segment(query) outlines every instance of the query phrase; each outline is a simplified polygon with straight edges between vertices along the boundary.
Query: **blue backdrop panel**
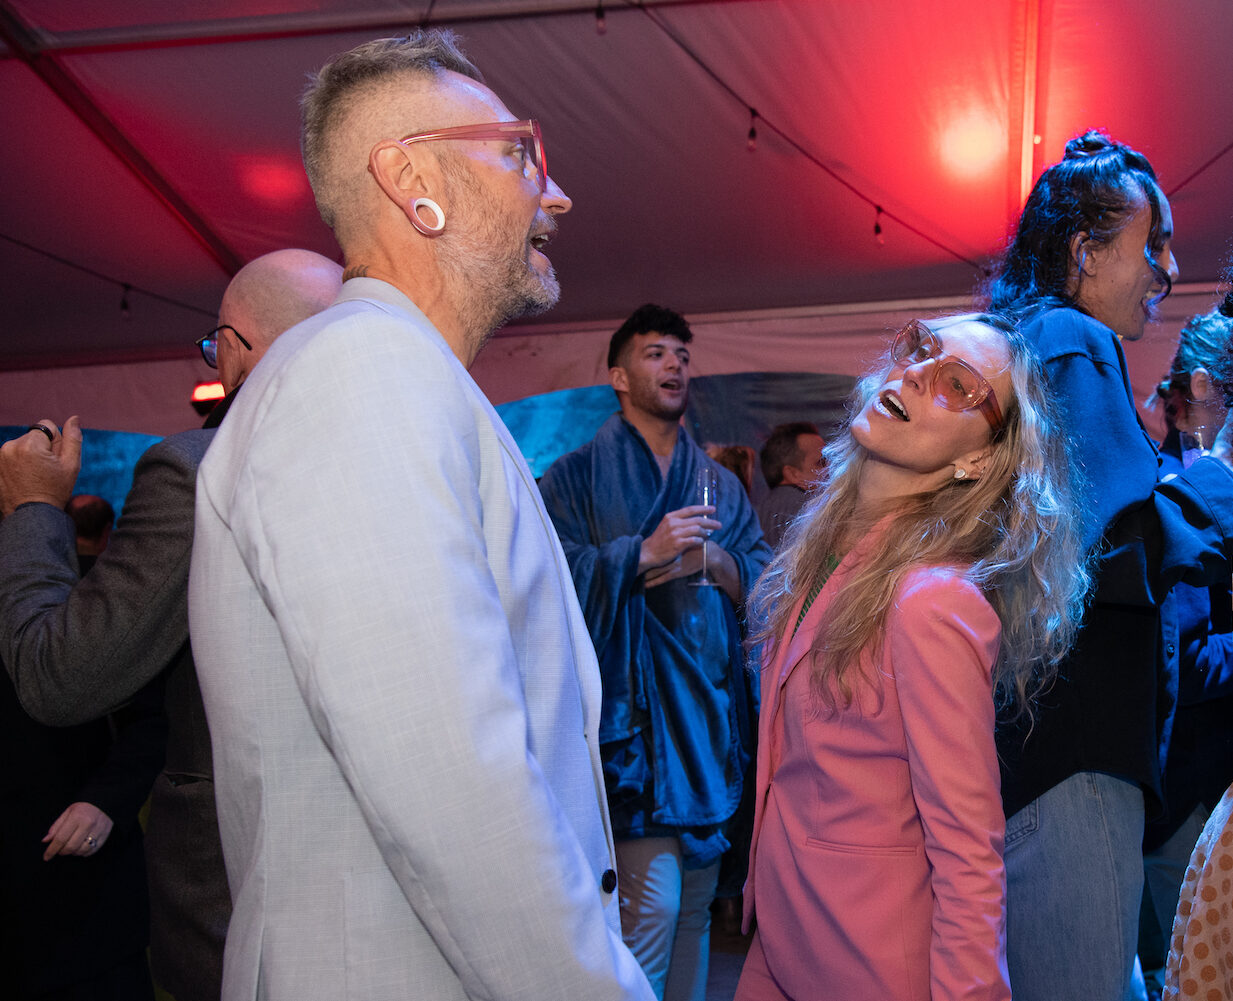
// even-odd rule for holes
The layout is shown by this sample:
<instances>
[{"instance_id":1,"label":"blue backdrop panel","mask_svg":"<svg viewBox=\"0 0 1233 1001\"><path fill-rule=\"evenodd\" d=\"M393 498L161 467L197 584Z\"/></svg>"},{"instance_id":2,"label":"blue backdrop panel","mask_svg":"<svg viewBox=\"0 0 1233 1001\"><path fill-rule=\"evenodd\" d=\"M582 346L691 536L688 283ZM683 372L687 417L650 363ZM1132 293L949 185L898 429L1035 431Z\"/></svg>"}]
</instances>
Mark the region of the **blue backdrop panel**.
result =
<instances>
[{"instance_id":1,"label":"blue backdrop panel","mask_svg":"<svg viewBox=\"0 0 1233 1001\"><path fill-rule=\"evenodd\" d=\"M618 407L614 391L606 384L545 393L500 405L496 409L522 451L533 474L538 479L558 457L575 449L591 439L601 425Z\"/></svg>"},{"instance_id":2,"label":"blue backdrop panel","mask_svg":"<svg viewBox=\"0 0 1233 1001\"><path fill-rule=\"evenodd\" d=\"M795 420L813 420L827 438L845 419L845 406L855 382L850 375L764 372L698 377L690 382L690 402L685 417L685 429L698 443L743 444L759 450L774 425ZM536 477L541 476L555 459L590 440L605 419L617 409L616 395L609 386L600 385L545 394L503 404L496 408L518 443Z\"/></svg>"}]
</instances>

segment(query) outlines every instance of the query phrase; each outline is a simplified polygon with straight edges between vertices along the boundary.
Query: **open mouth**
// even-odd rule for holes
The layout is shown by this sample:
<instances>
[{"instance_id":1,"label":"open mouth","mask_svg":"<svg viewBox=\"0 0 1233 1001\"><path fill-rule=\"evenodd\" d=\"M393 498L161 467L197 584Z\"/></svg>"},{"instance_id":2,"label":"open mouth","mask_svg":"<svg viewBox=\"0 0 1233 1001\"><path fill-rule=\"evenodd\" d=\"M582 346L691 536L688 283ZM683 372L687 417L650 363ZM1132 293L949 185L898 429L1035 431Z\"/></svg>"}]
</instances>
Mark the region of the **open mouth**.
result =
<instances>
[{"instance_id":1,"label":"open mouth","mask_svg":"<svg viewBox=\"0 0 1233 1001\"><path fill-rule=\"evenodd\" d=\"M549 234L544 233L531 236L529 241L533 249L542 252L548 243L550 238Z\"/></svg>"},{"instance_id":2,"label":"open mouth","mask_svg":"<svg viewBox=\"0 0 1233 1001\"><path fill-rule=\"evenodd\" d=\"M874 409L886 417L903 422L908 422L910 419L906 409L897 395L888 390L879 395L874 404Z\"/></svg>"}]
</instances>

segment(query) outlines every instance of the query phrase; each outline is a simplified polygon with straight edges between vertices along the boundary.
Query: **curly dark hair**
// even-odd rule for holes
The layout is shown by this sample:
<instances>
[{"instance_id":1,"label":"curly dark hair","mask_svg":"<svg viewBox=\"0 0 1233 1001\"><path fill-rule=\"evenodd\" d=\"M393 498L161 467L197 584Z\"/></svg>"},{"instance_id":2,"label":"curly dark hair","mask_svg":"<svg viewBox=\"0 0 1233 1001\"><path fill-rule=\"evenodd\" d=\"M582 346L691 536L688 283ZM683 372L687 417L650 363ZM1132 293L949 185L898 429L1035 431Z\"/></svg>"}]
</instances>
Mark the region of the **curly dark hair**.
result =
<instances>
[{"instance_id":1,"label":"curly dark hair","mask_svg":"<svg viewBox=\"0 0 1233 1001\"><path fill-rule=\"evenodd\" d=\"M683 344L688 344L692 339L692 332L686 319L674 310L648 302L636 309L611 337L607 356L608 368L618 367L625 349L635 336L655 332L675 338Z\"/></svg>"}]
</instances>

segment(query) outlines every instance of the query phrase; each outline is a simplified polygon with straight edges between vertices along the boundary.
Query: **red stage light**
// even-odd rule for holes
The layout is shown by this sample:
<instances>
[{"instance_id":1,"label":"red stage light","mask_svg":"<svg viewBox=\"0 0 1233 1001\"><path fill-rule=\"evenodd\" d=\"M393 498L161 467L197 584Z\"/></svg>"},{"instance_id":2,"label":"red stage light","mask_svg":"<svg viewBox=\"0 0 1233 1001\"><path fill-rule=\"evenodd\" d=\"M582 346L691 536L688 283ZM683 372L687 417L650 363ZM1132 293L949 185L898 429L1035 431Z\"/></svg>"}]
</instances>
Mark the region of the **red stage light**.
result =
<instances>
[{"instance_id":1,"label":"red stage light","mask_svg":"<svg viewBox=\"0 0 1233 1001\"><path fill-rule=\"evenodd\" d=\"M283 205L299 200L308 194L307 180L298 160L292 163L273 157L252 157L239 165L239 174L242 187L249 194L267 203Z\"/></svg>"},{"instance_id":2,"label":"red stage light","mask_svg":"<svg viewBox=\"0 0 1233 1001\"><path fill-rule=\"evenodd\" d=\"M224 389L220 381L206 382L198 382L193 389L190 402L194 410L203 417L209 414L212 410L225 395Z\"/></svg>"},{"instance_id":3,"label":"red stage light","mask_svg":"<svg viewBox=\"0 0 1233 1001\"><path fill-rule=\"evenodd\" d=\"M943 131L940 142L942 159L954 174L966 177L978 176L1003 162L1008 154L1008 146L1006 130L990 117L975 113L956 121Z\"/></svg>"},{"instance_id":4,"label":"red stage light","mask_svg":"<svg viewBox=\"0 0 1233 1001\"><path fill-rule=\"evenodd\" d=\"M192 393L191 400L194 403L210 401L216 401L224 397L225 393L221 382L215 381L213 382L201 382L196 385Z\"/></svg>"}]
</instances>

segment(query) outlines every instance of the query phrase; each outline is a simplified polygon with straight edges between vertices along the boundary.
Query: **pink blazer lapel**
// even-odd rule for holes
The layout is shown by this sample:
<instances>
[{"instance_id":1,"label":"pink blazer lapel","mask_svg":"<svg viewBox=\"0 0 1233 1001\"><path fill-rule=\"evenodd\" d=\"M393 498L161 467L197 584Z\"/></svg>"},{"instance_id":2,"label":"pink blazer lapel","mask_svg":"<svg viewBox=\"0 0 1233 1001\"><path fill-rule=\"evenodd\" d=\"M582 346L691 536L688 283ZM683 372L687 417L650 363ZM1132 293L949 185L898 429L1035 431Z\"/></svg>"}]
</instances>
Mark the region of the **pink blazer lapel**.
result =
<instances>
[{"instance_id":1,"label":"pink blazer lapel","mask_svg":"<svg viewBox=\"0 0 1233 1001\"><path fill-rule=\"evenodd\" d=\"M768 705L767 696L773 697L770 704L774 704L774 696L783 686L791 674L810 651L821 619L840 585L841 580L850 568L850 562L855 553L851 551L829 577L785 647L781 647L775 652L768 681L763 691L763 708ZM795 604L790 622L795 622L804 598Z\"/></svg>"},{"instance_id":2,"label":"pink blazer lapel","mask_svg":"<svg viewBox=\"0 0 1233 1001\"><path fill-rule=\"evenodd\" d=\"M769 672L764 673L762 688L762 714L772 724L779 709L779 694L790 675L807 656L811 648L819 625L825 612L847 575L864 560L868 552L893 516L888 516L876 524L845 556L829 577L798 627L785 647L780 647L773 652ZM794 605L791 621L795 622L804 598ZM769 725L762 732L771 731Z\"/></svg>"},{"instance_id":3,"label":"pink blazer lapel","mask_svg":"<svg viewBox=\"0 0 1233 1001\"><path fill-rule=\"evenodd\" d=\"M829 579L787 644L775 652L764 693L763 706L777 706L777 696L792 672L810 650L824 608L829 602L831 583ZM800 614L799 609L802 599L793 610L792 622Z\"/></svg>"}]
</instances>

